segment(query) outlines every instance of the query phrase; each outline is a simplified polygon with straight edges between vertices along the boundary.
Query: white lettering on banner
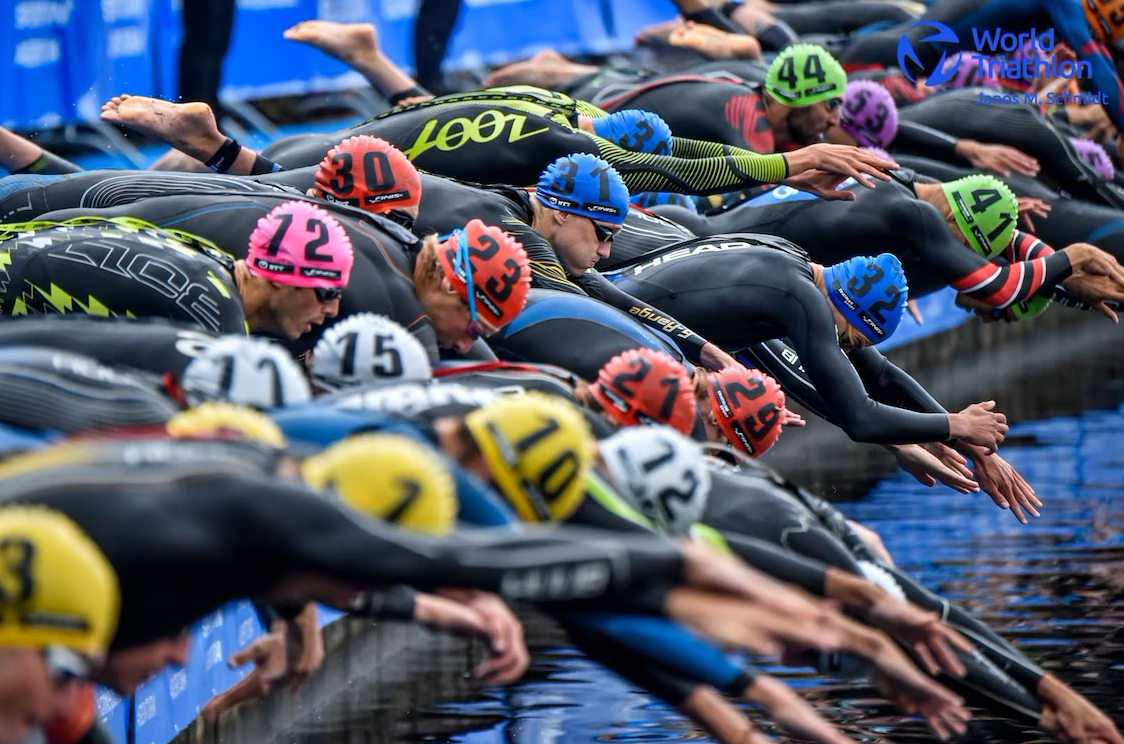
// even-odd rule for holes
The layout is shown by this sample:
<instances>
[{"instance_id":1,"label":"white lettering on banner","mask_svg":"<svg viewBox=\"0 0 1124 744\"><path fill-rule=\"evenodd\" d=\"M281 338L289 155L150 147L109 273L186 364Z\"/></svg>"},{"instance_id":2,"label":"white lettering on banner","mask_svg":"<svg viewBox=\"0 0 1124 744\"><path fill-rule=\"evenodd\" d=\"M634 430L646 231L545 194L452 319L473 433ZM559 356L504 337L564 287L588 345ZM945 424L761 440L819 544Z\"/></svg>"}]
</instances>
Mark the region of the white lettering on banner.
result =
<instances>
[{"instance_id":1,"label":"white lettering on banner","mask_svg":"<svg viewBox=\"0 0 1124 744\"><path fill-rule=\"evenodd\" d=\"M136 703L136 707L135 718L137 726L142 726L154 717L156 713L156 700L154 695L148 695Z\"/></svg>"},{"instance_id":2,"label":"white lettering on banner","mask_svg":"<svg viewBox=\"0 0 1124 744\"><path fill-rule=\"evenodd\" d=\"M389 21L399 20L415 16L418 3L417 0L381 0L380 5L383 18Z\"/></svg>"},{"instance_id":3,"label":"white lettering on banner","mask_svg":"<svg viewBox=\"0 0 1124 744\"><path fill-rule=\"evenodd\" d=\"M363 22L369 22L374 20L371 14L369 3L350 0L318 0L318 11L316 18L346 23Z\"/></svg>"},{"instance_id":4,"label":"white lettering on banner","mask_svg":"<svg viewBox=\"0 0 1124 744\"><path fill-rule=\"evenodd\" d=\"M247 618L239 625L238 632L238 640L239 646L244 646L254 638L255 634L255 627L253 618Z\"/></svg>"},{"instance_id":5,"label":"white lettering on banner","mask_svg":"<svg viewBox=\"0 0 1124 744\"><path fill-rule=\"evenodd\" d=\"M105 23L112 23L122 20L137 20L146 18L148 14L148 0L101 0L102 17Z\"/></svg>"},{"instance_id":6,"label":"white lettering on banner","mask_svg":"<svg viewBox=\"0 0 1124 744\"><path fill-rule=\"evenodd\" d=\"M96 711L99 716L104 717L116 707L122 700L120 696L108 688L98 688L96 699Z\"/></svg>"},{"instance_id":7,"label":"white lettering on banner","mask_svg":"<svg viewBox=\"0 0 1124 744\"><path fill-rule=\"evenodd\" d=\"M57 63L61 56L61 48L57 39L51 38L33 38L23 40L16 45L14 56L14 65L27 69L31 69Z\"/></svg>"},{"instance_id":8,"label":"white lettering on banner","mask_svg":"<svg viewBox=\"0 0 1124 744\"><path fill-rule=\"evenodd\" d=\"M300 0L237 0L237 6L239 9L252 10L264 10L295 7L299 4Z\"/></svg>"},{"instance_id":9,"label":"white lettering on banner","mask_svg":"<svg viewBox=\"0 0 1124 744\"><path fill-rule=\"evenodd\" d=\"M169 681L169 693L172 699L175 699L187 689L187 674L185 669L180 669L170 676Z\"/></svg>"},{"instance_id":10,"label":"white lettering on banner","mask_svg":"<svg viewBox=\"0 0 1124 744\"><path fill-rule=\"evenodd\" d=\"M221 608L213 613L204 617L200 622L200 631L204 637L209 636L214 629L223 627L223 614Z\"/></svg>"},{"instance_id":11,"label":"white lettering on banner","mask_svg":"<svg viewBox=\"0 0 1124 744\"><path fill-rule=\"evenodd\" d=\"M107 45L107 55L109 59L117 59L127 57L132 57L144 55L147 49L147 31L145 27L138 25L132 25L124 27L111 29L108 34Z\"/></svg>"},{"instance_id":12,"label":"white lettering on banner","mask_svg":"<svg viewBox=\"0 0 1124 744\"><path fill-rule=\"evenodd\" d=\"M207 648L205 659L205 669L209 670L218 664L222 662L223 658L222 653L222 645L221 640L217 640Z\"/></svg>"},{"instance_id":13,"label":"white lettering on banner","mask_svg":"<svg viewBox=\"0 0 1124 744\"><path fill-rule=\"evenodd\" d=\"M63 25L67 24L74 5L72 0L55 1L51 0L28 0L15 5L14 23L15 29L28 29L39 28L54 25Z\"/></svg>"}]
</instances>

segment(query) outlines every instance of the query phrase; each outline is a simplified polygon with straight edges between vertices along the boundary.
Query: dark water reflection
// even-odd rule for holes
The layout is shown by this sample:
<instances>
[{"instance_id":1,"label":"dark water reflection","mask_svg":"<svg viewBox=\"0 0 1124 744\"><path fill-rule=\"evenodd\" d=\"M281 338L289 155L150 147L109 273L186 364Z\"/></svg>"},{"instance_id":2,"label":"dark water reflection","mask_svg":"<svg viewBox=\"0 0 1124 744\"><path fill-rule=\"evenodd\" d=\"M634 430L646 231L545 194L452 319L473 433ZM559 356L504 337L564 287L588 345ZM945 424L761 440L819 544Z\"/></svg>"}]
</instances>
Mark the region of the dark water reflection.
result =
<instances>
[{"instance_id":1,"label":"dark water reflection","mask_svg":"<svg viewBox=\"0 0 1124 744\"><path fill-rule=\"evenodd\" d=\"M925 583L975 613L1045 667L1061 677L1124 725L1124 604L1118 601L1124 590L1124 514L1124 451L1117 443L1124 426L1124 412L1113 409L1025 423L1012 428L1012 444L1002 452L1035 487L1044 504L1041 517L1024 526L984 496L925 488L904 475L889 475L860 501L840 503L845 513L877 529L899 564ZM547 622L530 622L527 631L536 662L524 681L511 687L476 687L462 676L471 663L464 653L418 653L400 662L409 665L408 683L382 686L377 703L357 689L337 711L322 710L317 723L288 738L292 741L419 742L451 741L466 744L573 744L589 742L672 742L709 739L674 710L644 694L575 652ZM767 667L795 687L823 713L858 741L902 743L936 741L918 721L900 716L864 684L825 678L805 669ZM1040 733L979 710L966 741L1023 743L1045 740ZM766 733L778 733L752 708L745 711ZM366 711L356 719L354 705Z\"/></svg>"}]
</instances>

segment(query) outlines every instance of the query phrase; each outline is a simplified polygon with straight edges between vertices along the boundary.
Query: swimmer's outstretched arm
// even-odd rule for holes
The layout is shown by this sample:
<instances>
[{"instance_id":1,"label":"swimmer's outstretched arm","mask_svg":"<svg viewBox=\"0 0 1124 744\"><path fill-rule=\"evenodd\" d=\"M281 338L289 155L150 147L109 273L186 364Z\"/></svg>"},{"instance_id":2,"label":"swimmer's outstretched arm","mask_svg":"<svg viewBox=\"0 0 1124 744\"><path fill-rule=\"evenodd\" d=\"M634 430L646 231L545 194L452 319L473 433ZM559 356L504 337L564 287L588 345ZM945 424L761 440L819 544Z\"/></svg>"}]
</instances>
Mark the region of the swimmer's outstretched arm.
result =
<instances>
[{"instance_id":1,"label":"swimmer's outstretched arm","mask_svg":"<svg viewBox=\"0 0 1124 744\"><path fill-rule=\"evenodd\" d=\"M3 127L0 127L0 166L12 174L22 174L55 175L83 172L82 168L46 150L39 145Z\"/></svg>"}]
</instances>

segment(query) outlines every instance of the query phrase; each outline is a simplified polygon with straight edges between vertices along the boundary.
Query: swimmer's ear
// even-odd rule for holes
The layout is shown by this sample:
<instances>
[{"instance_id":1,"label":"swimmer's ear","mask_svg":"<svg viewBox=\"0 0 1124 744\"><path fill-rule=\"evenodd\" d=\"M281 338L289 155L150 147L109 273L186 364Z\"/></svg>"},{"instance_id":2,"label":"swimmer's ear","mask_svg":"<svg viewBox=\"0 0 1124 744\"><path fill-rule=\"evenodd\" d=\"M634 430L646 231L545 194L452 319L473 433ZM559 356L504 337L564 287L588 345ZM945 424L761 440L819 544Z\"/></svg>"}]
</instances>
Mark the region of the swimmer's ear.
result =
<instances>
[{"instance_id":1,"label":"swimmer's ear","mask_svg":"<svg viewBox=\"0 0 1124 744\"><path fill-rule=\"evenodd\" d=\"M565 212L561 210L555 209L550 211L554 212L553 213L555 221L559 224L563 224L572 216L571 213Z\"/></svg>"},{"instance_id":2,"label":"swimmer's ear","mask_svg":"<svg viewBox=\"0 0 1124 744\"><path fill-rule=\"evenodd\" d=\"M446 293L455 295L459 294L457 290L451 283L448 276L443 275L441 281L441 286L442 290Z\"/></svg>"}]
</instances>

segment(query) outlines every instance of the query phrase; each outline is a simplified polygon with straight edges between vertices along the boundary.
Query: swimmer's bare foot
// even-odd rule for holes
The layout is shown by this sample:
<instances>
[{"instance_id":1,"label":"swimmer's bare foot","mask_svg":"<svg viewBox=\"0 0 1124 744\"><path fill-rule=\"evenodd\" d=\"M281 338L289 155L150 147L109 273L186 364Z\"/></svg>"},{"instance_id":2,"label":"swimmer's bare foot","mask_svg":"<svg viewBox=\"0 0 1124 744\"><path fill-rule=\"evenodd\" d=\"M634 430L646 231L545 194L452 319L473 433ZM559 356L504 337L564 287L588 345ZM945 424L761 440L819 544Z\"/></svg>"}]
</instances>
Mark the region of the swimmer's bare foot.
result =
<instances>
[{"instance_id":1,"label":"swimmer's bare foot","mask_svg":"<svg viewBox=\"0 0 1124 744\"><path fill-rule=\"evenodd\" d=\"M671 31L668 41L672 46L690 49L712 59L758 59L762 56L760 46L755 38L742 34L732 34L708 25L687 21L685 25L676 28Z\"/></svg>"},{"instance_id":2,"label":"swimmer's bare foot","mask_svg":"<svg viewBox=\"0 0 1124 744\"><path fill-rule=\"evenodd\" d=\"M483 87L492 87L521 84L532 85L548 89L555 89L577 76L596 72L597 68L572 62L553 49L544 49L528 59L520 61L498 68L487 75L482 82Z\"/></svg>"},{"instance_id":3,"label":"swimmer's bare foot","mask_svg":"<svg viewBox=\"0 0 1124 744\"><path fill-rule=\"evenodd\" d=\"M226 139L217 126L213 112L207 104L198 102L180 104L144 96L133 96L122 94L105 103L102 108L101 118L106 121L124 125L149 137L162 141L200 161L208 161L224 143Z\"/></svg>"},{"instance_id":4,"label":"swimmer's bare foot","mask_svg":"<svg viewBox=\"0 0 1124 744\"><path fill-rule=\"evenodd\" d=\"M307 20L292 26L283 33L284 38L307 43L353 67L361 69L374 61L379 53L376 27L370 23L343 23L326 20Z\"/></svg>"},{"instance_id":5,"label":"swimmer's bare foot","mask_svg":"<svg viewBox=\"0 0 1124 744\"><path fill-rule=\"evenodd\" d=\"M210 172L204 163L174 148L170 148L152 163L148 166L148 170L159 171L198 172Z\"/></svg>"},{"instance_id":6,"label":"swimmer's bare foot","mask_svg":"<svg viewBox=\"0 0 1124 744\"><path fill-rule=\"evenodd\" d=\"M666 21L642 27L637 31L634 37L634 43L637 45L651 45L668 44L671 33L676 29L684 25L683 19L677 16L676 18Z\"/></svg>"}]
</instances>

